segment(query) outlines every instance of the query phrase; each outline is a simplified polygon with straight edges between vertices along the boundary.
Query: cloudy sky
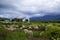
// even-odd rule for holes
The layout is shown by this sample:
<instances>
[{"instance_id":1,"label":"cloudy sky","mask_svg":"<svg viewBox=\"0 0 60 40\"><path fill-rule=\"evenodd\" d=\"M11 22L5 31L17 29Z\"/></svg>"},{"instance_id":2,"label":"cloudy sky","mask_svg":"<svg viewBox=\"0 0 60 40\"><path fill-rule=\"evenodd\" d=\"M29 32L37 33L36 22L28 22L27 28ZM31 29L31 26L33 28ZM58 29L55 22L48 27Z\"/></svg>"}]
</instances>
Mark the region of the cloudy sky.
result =
<instances>
[{"instance_id":1,"label":"cloudy sky","mask_svg":"<svg viewBox=\"0 0 60 40\"><path fill-rule=\"evenodd\" d=\"M30 17L39 16L43 16L53 14L60 14L60 0L0 0L0 17L6 17L10 18L17 17L23 18L24 17Z\"/></svg>"}]
</instances>

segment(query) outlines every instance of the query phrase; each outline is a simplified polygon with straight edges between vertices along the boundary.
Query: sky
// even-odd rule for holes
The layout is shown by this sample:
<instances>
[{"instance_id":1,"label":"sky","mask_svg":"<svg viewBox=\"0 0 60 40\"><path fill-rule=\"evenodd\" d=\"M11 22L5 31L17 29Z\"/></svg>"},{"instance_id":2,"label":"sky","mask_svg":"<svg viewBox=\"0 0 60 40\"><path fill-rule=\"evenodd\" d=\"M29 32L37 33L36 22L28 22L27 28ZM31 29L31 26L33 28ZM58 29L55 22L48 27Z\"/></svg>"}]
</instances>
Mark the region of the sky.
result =
<instances>
[{"instance_id":1,"label":"sky","mask_svg":"<svg viewBox=\"0 0 60 40\"><path fill-rule=\"evenodd\" d=\"M60 16L60 0L0 0L0 17L14 18L16 17L20 18L29 17L33 17L40 16L41 17L46 15L55 14L59 14Z\"/></svg>"}]
</instances>

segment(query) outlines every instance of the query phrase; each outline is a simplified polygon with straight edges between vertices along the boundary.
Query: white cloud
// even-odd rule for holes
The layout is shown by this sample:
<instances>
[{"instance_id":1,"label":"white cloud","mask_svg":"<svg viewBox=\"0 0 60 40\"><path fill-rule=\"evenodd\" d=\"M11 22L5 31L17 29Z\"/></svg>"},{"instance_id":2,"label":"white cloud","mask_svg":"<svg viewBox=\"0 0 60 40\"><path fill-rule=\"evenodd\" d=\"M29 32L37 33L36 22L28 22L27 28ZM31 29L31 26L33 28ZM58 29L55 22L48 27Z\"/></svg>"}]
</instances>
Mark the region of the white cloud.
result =
<instances>
[{"instance_id":1,"label":"white cloud","mask_svg":"<svg viewBox=\"0 0 60 40\"><path fill-rule=\"evenodd\" d=\"M0 4L2 4L2 5L7 5L8 8L6 8L5 9L3 8L3 9L0 9L1 12L0 12L0 15L2 13L2 14L4 16L4 15L7 15L8 17L12 17L13 16L13 17L26 17L26 16L32 17L32 16L44 16L44 15L51 14L51 13L54 13L55 14L55 13L58 14L59 13L60 14L60 5L59 5L60 4L60 0L0 0ZM8 7L10 5L10 7ZM31 15L29 15L30 13ZM10 7L12 7L10 8ZM44 12L42 13L42 12ZM47 12L47 13L46 12ZM8 14L8 15L7 14ZM6 17L6 16L5 16Z\"/></svg>"},{"instance_id":2,"label":"white cloud","mask_svg":"<svg viewBox=\"0 0 60 40\"><path fill-rule=\"evenodd\" d=\"M57 4L59 4L60 1L59 0L25 0L20 3L21 4L20 7L17 8L20 9L21 11L30 11L30 12L37 12L37 11L49 11L49 12L55 12L57 7L56 6L57 6ZM21 8L20 8L21 7Z\"/></svg>"}]
</instances>

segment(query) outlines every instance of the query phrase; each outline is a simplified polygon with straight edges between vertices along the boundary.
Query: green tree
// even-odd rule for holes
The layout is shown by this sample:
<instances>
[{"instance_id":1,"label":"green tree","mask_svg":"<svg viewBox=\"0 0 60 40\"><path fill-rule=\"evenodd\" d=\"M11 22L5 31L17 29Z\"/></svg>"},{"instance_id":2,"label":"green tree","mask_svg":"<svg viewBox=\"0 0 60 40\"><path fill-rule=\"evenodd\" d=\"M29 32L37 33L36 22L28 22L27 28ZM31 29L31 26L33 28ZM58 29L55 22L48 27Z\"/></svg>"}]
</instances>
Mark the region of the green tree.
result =
<instances>
[{"instance_id":1,"label":"green tree","mask_svg":"<svg viewBox=\"0 0 60 40\"><path fill-rule=\"evenodd\" d=\"M12 21L21 22L22 22L22 19L20 18L15 18L13 19L12 20Z\"/></svg>"}]
</instances>

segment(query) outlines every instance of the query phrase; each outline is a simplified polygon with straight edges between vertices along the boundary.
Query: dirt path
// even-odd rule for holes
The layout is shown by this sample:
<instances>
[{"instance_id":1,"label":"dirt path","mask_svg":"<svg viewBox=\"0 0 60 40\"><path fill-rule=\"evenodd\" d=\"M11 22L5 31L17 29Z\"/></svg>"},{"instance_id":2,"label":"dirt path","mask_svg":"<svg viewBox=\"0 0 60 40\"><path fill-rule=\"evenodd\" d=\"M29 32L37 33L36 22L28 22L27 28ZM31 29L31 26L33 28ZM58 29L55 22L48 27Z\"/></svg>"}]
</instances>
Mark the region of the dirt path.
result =
<instances>
[{"instance_id":1,"label":"dirt path","mask_svg":"<svg viewBox=\"0 0 60 40\"><path fill-rule=\"evenodd\" d=\"M40 37L33 37L29 38L29 40L50 40L48 38Z\"/></svg>"}]
</instances>

